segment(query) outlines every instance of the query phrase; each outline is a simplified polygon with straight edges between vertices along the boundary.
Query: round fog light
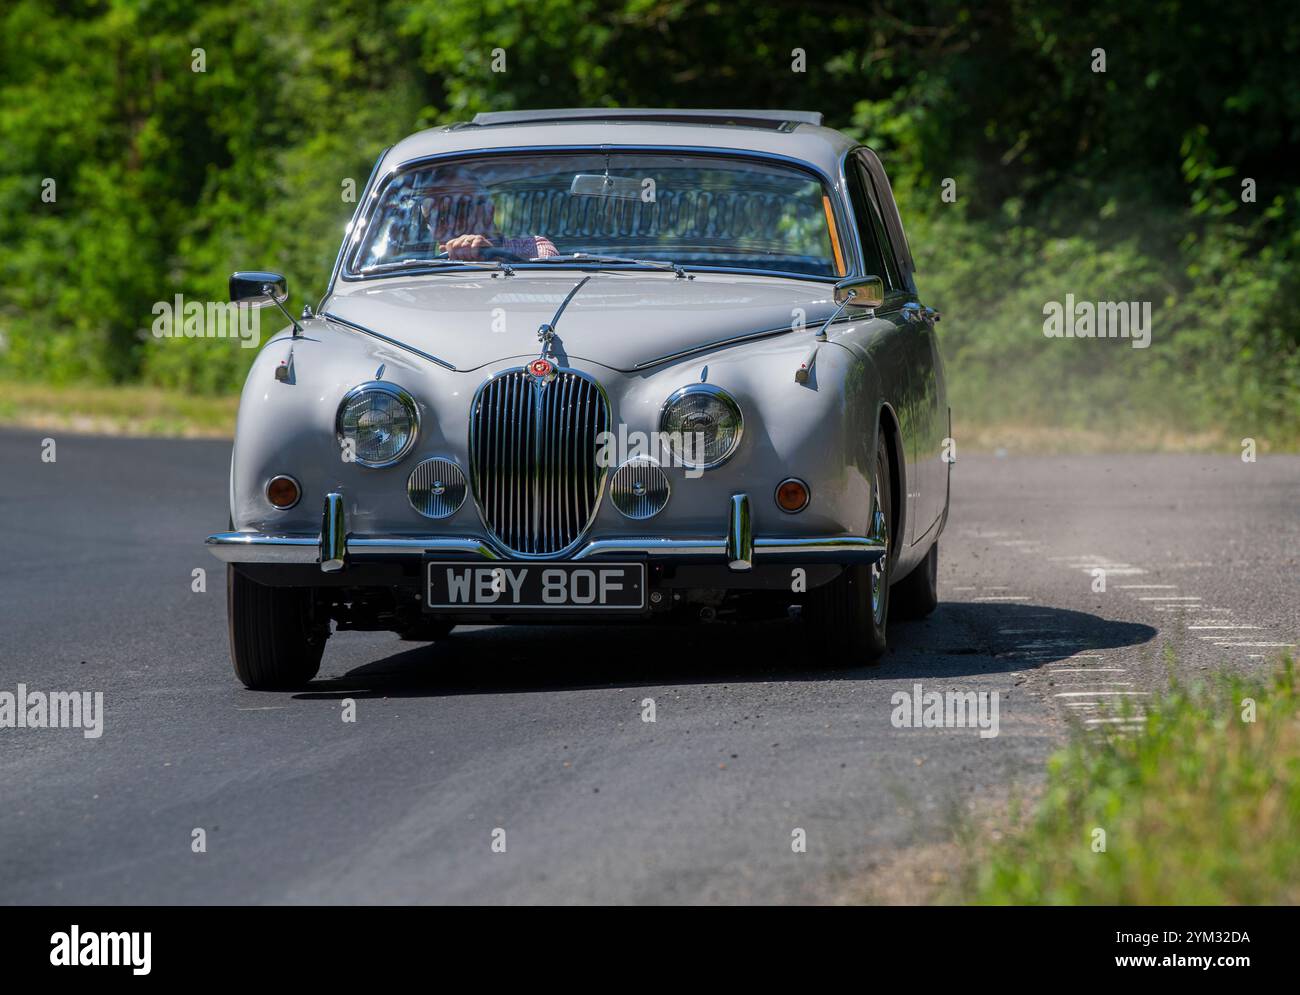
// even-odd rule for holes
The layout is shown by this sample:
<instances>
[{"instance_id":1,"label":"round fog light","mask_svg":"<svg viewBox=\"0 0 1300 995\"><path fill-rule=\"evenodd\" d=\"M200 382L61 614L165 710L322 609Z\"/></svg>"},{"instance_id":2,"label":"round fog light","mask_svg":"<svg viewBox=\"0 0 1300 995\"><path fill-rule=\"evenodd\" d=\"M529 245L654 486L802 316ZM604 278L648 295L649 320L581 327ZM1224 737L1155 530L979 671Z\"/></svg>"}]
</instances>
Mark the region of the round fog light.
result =
<instances>
[{"instance_id":1,"label":"round fog light","mask_svg":"<svg viewBox=\"0 0 1300 995\"><path fill-rule=\"evenodd\" d=\"M294 478L286 475L279 475L272 478L267 484L266 493L269 502L278 509L287 510L297 504L301 496L299 484Z\"/></svg>"},{"instance_id":2,"label":"round fog light","mask_svg":"<svg viewBox=\"0 0 1300 995\"><path fill-rule=\"evenodd\" d=\"M793 514L802 511L809 504L810 494L807 484L798 478L789 478L778 484L775 494L775 500L782 511Z\"/></svg>"}]
</instances>

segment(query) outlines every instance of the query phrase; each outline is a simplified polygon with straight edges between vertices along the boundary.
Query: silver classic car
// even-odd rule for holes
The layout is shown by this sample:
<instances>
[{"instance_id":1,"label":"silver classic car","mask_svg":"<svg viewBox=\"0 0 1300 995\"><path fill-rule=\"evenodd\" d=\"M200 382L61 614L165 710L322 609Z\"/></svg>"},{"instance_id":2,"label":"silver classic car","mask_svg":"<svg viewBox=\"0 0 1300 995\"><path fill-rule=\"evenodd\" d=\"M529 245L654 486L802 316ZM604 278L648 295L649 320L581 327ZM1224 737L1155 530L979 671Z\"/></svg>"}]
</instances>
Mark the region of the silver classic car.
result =
<instances>
[{"instance_id":1,"label":"silver classic car","mask_svg":"<svg viewBox=\"0 0 1300 995\"><path fill-rule=\"evenodd\" d=\"M259 352L242 393L231 469L229 530L207 538L208 549L227 563L230 650L237 677L250 688L299 687L317 674L331 629L391 630L413 640L440 640L457 624L704 621L799 614L824 663L862 664L885 651L887 618L928 613L935 607L938 542L948 509L950 419L932 309L920 302L901 219L878 156L803 111L605 110L498 112L410 136L381 155L361 196L319 307L291 318L284 279L273 272L237 272L230 280L233 301L280 308L291 323Z\"/></svg>"}]
</instances>

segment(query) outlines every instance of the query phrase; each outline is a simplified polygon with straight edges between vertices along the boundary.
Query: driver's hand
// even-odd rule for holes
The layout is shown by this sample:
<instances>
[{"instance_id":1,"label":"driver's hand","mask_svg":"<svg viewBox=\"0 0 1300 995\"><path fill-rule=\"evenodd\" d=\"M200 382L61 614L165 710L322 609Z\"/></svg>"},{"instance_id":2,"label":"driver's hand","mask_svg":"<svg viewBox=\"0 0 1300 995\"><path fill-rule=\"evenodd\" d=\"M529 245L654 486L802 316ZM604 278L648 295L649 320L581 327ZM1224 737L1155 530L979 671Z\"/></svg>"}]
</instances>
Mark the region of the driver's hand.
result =
<instances>
[{"instance_id":1,"label":"driver's hand","mask_svg":"<svg viewBox=\"0 0 1300 995\"><path fill-rule=\"evenodd\" d=\"M481 249L493 247L493 243L484 236L476 234L466 234L451 239L443 245L449 259L467 260L479 259Z\"/></svg>"}]
</instances>

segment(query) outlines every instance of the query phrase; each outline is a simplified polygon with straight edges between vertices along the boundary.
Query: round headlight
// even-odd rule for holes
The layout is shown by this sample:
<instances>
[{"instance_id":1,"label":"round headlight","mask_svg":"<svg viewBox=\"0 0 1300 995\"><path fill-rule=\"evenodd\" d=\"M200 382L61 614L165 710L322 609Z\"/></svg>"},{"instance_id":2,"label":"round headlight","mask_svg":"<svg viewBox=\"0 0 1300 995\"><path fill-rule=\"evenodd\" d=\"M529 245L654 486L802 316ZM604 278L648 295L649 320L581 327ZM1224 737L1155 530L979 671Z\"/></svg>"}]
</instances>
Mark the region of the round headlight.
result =
<instances>
[{"instance_id":1,"label":"round headlight","mask_svg":"<svg viewBox=\"0 0 1300 995\"><path fill-rule=\"evenodd\" d=\"M739 444L743 430L743 420L738 404L727 392L708 384L693 384L677 391L665 402L659 427L675 456L687 467L708 469L721 465L734 453Z\"/></svg>"},{"instance_id":2,"label":"round headlight","mask_svg":"<svg viewBox=\"0 0 1300 995\"><path fill-rule=\"evenodd\" d=\"M394 384L377 381L360 385L347 393L340 404L336 421L337 435L347 457L350 444L352 461L367 467L383 467L398 462L413 448L418 434L419 418L417 406L410 394Z\"/></svg>"}]
</instances>

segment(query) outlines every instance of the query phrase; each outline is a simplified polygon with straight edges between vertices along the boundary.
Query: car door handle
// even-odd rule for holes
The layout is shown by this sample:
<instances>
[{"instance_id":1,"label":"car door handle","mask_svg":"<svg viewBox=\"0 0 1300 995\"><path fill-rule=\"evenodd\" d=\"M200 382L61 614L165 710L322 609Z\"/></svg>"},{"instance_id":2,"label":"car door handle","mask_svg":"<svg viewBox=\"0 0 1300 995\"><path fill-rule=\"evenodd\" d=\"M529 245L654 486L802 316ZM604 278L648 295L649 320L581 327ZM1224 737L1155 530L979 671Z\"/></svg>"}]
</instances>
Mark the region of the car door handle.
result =
<instances>
[{"instance_id":1,"label":"car door handle","mask_svg":"<svg viewBox=\"0 0 1300 995\"><path fill-rule=\"evenodd\" d=\"M916 302L907 302L901 309L904 319L909 322L925 322L932 325L940 320L941 314L935 308L925 307Z\"/></svg>"}]
</instances>

